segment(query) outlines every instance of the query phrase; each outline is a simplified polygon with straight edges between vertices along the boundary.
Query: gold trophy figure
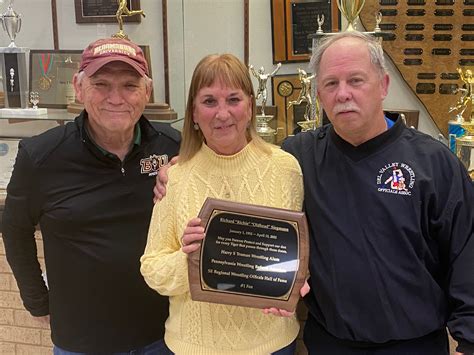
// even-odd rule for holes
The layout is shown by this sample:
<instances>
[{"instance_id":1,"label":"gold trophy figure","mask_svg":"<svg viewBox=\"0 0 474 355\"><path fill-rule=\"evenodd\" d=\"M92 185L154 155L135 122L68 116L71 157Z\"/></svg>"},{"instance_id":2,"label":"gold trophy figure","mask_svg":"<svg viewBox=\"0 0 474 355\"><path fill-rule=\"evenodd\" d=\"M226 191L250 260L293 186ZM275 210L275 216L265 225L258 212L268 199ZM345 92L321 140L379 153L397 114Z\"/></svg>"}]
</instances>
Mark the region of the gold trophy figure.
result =
<instances>
[{"instance_id":1,"label":"gold trophy figure","mask_svg":"<svg viewBox=\"0 0 474 355\"><path fill-rule=\"evenodd\" d=\"M465 111L467 107L469 102L471 103L471 111L469 116L469 120L474 123L474 77L473 73L471 69L466 69L464 73L461 68L456 68L459 74L461 79L464 83L463 88L456 89L461 92L462 92L462 96L461 96L460 100L462 100L463 112Z\"/></svg>"},{"instance_id":2,"label":"gold trophy figure","mask_svg":"<svg viewBox=\"0 0 474 355\"><path fill-rule=\"evenodd\" d=\"M337 6L348 22L348 25L345 31L354 31L355 22L365 3L365 0L337 0Z\"/></svg>"},{"instance_id":3,"label":"gold trophy figure","mask_svg":"<svg viewBox=\"0 0 474 355\"><path fill-rule=\"evenodd\" d=\"M124 33L123 28L123 17L125 17L137 15L141 15L145 17L143 10L129 10L127 6L127 0L117 0L118 5L118 9L116 13L116 17L119 25L119 31L111 37L117 38L128 39L128 36Z\"/></svg>"},{"instance_id":4,"label":"gold trophy figure","mask_svg":"<svg viewBox=\"0 0 474 355\"><path fill-rule=\"evenodd\" d=\"M450 107L450 112L455 110L458 111L457 118L459 122L458 122L464 131L464 135L459 136L455 140L455 144L456 154L468 171L470 176L474 181L474 77L472 69L466 69L464 72L461 68L457 68L460 78L464 83L462 88L458 88L455 92L461 92L461 96L454 107ZM469 116L469 120L464 120L463 114L467 109L470 102L471 106L471 110Z\"/></svg>"},{"instance_id":5,"label":"gold trophy figure","mask_svg":"<svg viewBox=\"0 0 474 355\"><path fill-rule=\"evenodd\" d=\"M252 64L249 67L249 69L252 74L258 81L258 87L256 95L256 100L262 99L261 104L261 116L265 116L264 112L267 100L267 84L268 78L273 76L277 73L281 66L279 62L273 72L265 74L265 70L263 66L256 72Z\"/></svg>"},{"instance_id":6,"label":"gold trophy figure","mask_svg":"<svg viewBox=\"0 0 474 355\"><path fill-rule=\"evenodd\" d=\"M310 76L302 69L298 67L299 78L301 85L301 90L297 99L288 103L287 109L294 105L299 105L306 101L306 106L304 116L305 120L297 123L302 127L302 131L306 131L310 129L315 129L319 125L319 121L320 111L319 102L317 99L313 102L311 95L311 80L316 77L314 74ZM315 108L316 115L315 119L312 119L311 114L313 111Z\"/></svg>"}]
</instances>

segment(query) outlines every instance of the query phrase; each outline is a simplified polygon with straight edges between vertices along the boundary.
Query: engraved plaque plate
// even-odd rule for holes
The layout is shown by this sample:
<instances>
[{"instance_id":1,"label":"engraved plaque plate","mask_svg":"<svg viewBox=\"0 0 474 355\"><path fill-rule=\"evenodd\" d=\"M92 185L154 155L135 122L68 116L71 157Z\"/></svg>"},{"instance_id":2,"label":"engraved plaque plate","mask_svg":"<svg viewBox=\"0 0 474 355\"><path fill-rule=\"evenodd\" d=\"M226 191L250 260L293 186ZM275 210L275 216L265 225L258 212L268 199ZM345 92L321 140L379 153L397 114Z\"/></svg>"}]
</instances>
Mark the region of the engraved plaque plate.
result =
<instances>
[{"instance_id":1,"label":"engraved plaque plate","mask_svg":"<svg viewBox=\"0 0 474 355\"><path fill-rule=\"evenodd\" d=\"M407 16L424 16L426 12L424 9L408 9L406 12Z\"/></svg>"},{"instance_id":2,"label":"engraved plaque plate","mask_svg":"<svg viewBox=\"0 0 474 355\"><path fill-rule=\"evenodd\" d=\"M441 76L442 79L445 80L459 80L460 78L458 73L442 73Z\"/></svg>"},{"instance_id":3,"label":"engraved plaque plate","mask_svg":"<svg viewBox=\"0 0 474 355\"><path fill-rule=\"evenodd\" d=\"M432 83L418 83L416 86L416 92L420 94L434 94L436 89L436 85Z\"/></svg>"},{"instance_id":4,"label":"engraved plaque plate","mask_svg":"<svg viewBox=\"0 0 474 355\"><path fill-rule=\"evenodd\" d=\"M436 79L436 73L418 73L417 78L421 80L432 80Z\"/></svg>"},{"instance_id":5,"label":"engraved plaque plate","mask_svg":"<svg viewBox=\"0 0 474 355\"><path fill-rule=\"evenodd\" d=\"M382 23L378 25L382 31L394 31L397 27L397 25L393 23L389 23L383 24Z\"/></svg>"},{"instance_id":6,"label":"engraved plaque plate","mask_svg":"<svg viewBox=\"0 0 474 355\"><path fill-rule=\"evenodd\" d=\"M452 16L454 15L454 11L451 9L436 9L434 13L436 17L437 16Z\"/></svg>"},{"instance_id":7,"label":"engraved plaque plate","mask_svg":"<svg viewBox=\"0 0 474 355\"><path fill-rule=\"evenodd\" d=\"M441 94L445 94L454 95L454 89L455 91L458 87L458 85L456 84L441 84L439 87L439 93Z\"/></svg>"},{"instance_id":8,"label":"engraved plaque plate","mask_svg":"<svg viewBox=\"0 0 474 355\"><path fill-rule=\"evenodd\" d=\"M361 24L366 28L373 28L374 14L381 9L385 11L396 12L396 15L382 19L382 23L395 23L396 27L392 32L395 38L390 41L383 40L383 48L396 66L409 87L421 101L440 130L447 136L448 128L448 121L454 117L448 113L449 109L456 101L456 97L450 95L450 91L456 84L459 88L462 83L456 71L457 67L474 70L474 20L474 0L452 0L412 1L404 0L383 7L379 0L366 0L360 15ZM413 41L419 39L419 35L423 36L423 41ZM421 65L416 59L422 60Z\"/></svg>"},{"instance_id":9,"label":"engraved plaque plate","mask_svg":"<svg viewBox=\"0 0 474 355\"><path fill-rule=\"evenodd\" d=\"M406 30L409 31L420 31L424 30L424 24L407 24L405 27Z\"/></svg>"},{"instance_id":10,"label":"engraved plaque plate","mask_svg":"<svg viewBox=\"0 0 474 355\"><path fill-rule=\"evenodd\" d=\"M424 36L421 34L406 34L405 36L405 40L408 41L422 41L424 40Z\"/></svg>"},{"instance_id":11,"label":"engraved plaque plate","mask_svg":"<svg viewBox=\"0 0 474 355\"><path fill-rule=\"evenodd\" d=\"M188 271L191 296L193 300L259 308L274 307L294 311L299 298L299 292L305 281L307 274L309 249L307 221L304 213L293 211L208 198L204 204L199 215L205 228L206 236L199 250L188 256Z\"/></svg>"},{"instance_id":12,"label":"engraved plaque plate","mask_svg":"<svg viewBox=\"0 0 474 355\"><path fill-rule=\"evenodd\" d=\"M405 65L421 65L423 63L422 59L405 59L404 62Z\"/></svg>"},{"instance_id":13,"label":"engraved plaque plate","mask_svg":"<svg viewBox=\"0 0 474 355\"><path fill-rule=\"evenodd\" d=\"M380 12L382 13L383 17L397 16L398 12L396 9L381 9Z\"/></svg>"},{"instance_id":14,"label":"engraved plaque plate","mask_svg":"<svg viewBox=\"0 0 474 355\"><path fill-rule=\"evenodd\" d=\"M404 50L404 54L407 55L421 55L423 52L424 51L420 48L405 48Z\"/></svg>"},{"instance_id":15,"label":"engraved plaque plate","mask_svg":"<svg viewBox=\"0 0 474 355\"><path fill-rule=\"evenodd\" d=\"M452 31L453 29L453 25L451 24L434 24L433 27L434 30L437 31Z\"/></svg>"},{"instance_id":16,"label":"engraved plaque plate","mask_svg":"<svg viewBox=\"0 0 474 355\"><path fill-rule=\"evenodd\" d=\"M382 6L391 6L396 5L398 4L398 0L379 0L379 4Z\"/></svg>"},{"instance_id":17,"label":"engraved plaque plate","mask_svg":"<svg viewBox=\"0 0 474 355\"><path fill-rule=\"evenodd\" d=\"M451 41L452 39L452 35L450 34L437 34L433 35L433 40L436 41Z\"/></svg>"},{"instance_id":18,"label":"engraved plaque plate","mask_svg":"<svg viewBox=\"0 0 474 355\"><path fill-rule=\"evenodd\" d=\"M451 50L448 48L433 48L432 50L432 54L435 55L449 55L451 54Z\"/></svg>"}]
</instances>

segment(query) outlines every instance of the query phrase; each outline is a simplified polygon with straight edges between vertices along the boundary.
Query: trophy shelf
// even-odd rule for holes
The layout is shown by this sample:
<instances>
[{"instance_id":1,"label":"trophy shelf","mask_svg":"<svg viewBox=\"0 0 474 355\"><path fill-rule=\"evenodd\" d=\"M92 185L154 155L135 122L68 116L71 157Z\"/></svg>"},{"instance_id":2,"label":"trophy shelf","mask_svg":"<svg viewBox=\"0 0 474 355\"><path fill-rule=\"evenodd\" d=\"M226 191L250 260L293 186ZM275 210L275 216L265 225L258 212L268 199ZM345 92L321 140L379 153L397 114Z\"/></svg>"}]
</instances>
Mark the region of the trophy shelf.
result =
<instances>
[{"instance_id":1,"label":"trophy shelf","mask_svg":"<svg viewBox=\"0 0 474 355\"><path fill-rule=\"evenodd\" d=\"M0 120L7 120L11 123L15 123L35 121L56 121L59 125L63 125L65 122L72 121L78 116L78 113L73 113L69 112L65 109L54 109L48 108L47 112L45 115L26 117L15 116L14 114L8 115L4 115L0 116ZM162 116L155 114L150 115L150 117L147 117L147 113L145 109L144 115L151 121L158 122L162 122L172 124L182 120L173 115L171 115L167 112Z\"/></svg>"}]
</instances>

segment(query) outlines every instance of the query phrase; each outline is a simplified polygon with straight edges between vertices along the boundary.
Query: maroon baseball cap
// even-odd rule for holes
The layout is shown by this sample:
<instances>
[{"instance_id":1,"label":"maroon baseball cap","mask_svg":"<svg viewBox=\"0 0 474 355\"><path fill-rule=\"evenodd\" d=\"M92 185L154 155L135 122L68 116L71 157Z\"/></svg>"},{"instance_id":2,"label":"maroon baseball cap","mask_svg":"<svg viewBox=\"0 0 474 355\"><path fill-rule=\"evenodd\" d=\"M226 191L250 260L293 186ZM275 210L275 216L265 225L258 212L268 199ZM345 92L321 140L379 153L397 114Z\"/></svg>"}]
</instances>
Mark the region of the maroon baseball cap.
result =
<instances>
[{"instance_id":1,"label":"maroon baseball cap","mask_svg":"<svg viewBox=\"0 0 474 355\"><path fill-rule=\"evenodd\" d=\"M121 61L128 64L132 67L142 76L146 75L149 76L148 64L140 47L128 40L117 38L106 38L104 39L100 39L88 45L88 47L83 51L79 71L84 71L87 76L91 76L105 65L113 61Z\"/></svg>"}]
</instances>

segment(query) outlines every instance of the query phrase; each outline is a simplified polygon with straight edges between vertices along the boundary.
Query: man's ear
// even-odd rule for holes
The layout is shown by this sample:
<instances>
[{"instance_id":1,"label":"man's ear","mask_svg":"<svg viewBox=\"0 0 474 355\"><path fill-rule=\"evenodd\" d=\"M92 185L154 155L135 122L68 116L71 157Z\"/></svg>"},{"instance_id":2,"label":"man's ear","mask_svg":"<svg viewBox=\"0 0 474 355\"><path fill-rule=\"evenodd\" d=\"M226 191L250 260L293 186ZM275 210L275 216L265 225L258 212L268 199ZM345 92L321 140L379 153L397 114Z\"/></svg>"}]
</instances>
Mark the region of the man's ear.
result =
<instances>
[{"instance_id":1,"label":"man's ear","mask_svg":"<svg viewBox=\"0 0 474 355\"><path fill-rule=\"evenodd\" d=\"M153 88L153 82L151 78L148 81L147 79L146 88L146 98L147 98L146 102L148 103L150 99Z\"/></svg>"},{"instance_id":2,"label":"man's ear","mask_svg":"<svg viewBox=\"0 0 474 355\"><path fill-rule=\"evenodd\" d=\"M73 85L75 92L75 96L77 100L78 101L82 103L83 103L82 90L82 83L84 78L82 78L81 82L79 82L78 77L79 73L75 73L73 77Z\"/></svg>"}]
</instances>

